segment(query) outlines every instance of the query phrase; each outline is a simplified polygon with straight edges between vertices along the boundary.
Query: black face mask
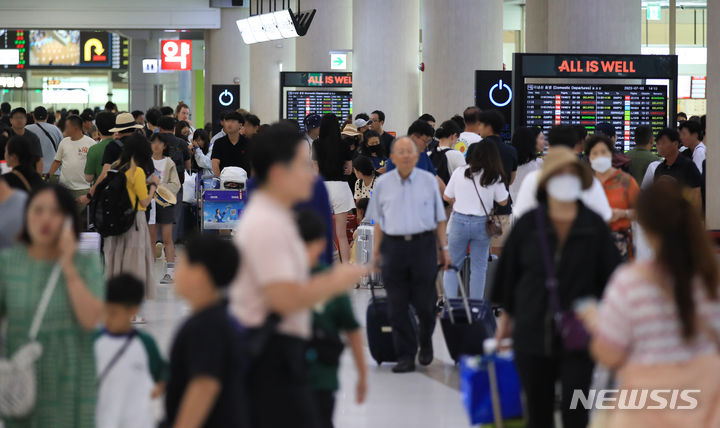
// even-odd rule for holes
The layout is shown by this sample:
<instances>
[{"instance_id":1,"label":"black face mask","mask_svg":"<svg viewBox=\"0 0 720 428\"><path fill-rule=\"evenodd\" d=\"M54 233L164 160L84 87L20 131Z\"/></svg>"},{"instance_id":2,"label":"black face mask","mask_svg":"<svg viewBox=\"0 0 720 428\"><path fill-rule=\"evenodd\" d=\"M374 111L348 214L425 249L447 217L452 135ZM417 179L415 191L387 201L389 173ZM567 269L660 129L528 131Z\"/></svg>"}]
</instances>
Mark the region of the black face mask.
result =
<instances>
[{"instance_id":1,"label":"black face mask","mask_svg":"<svg viewBox=\"0 0 720 428\"><path fill-rule=\"evenodd\" d=\"M380 147L379 145L375 145L373 146L367 146L369 153L373 154L377 154L378 150L379 152Z\"/></svg>"}]
</instances>

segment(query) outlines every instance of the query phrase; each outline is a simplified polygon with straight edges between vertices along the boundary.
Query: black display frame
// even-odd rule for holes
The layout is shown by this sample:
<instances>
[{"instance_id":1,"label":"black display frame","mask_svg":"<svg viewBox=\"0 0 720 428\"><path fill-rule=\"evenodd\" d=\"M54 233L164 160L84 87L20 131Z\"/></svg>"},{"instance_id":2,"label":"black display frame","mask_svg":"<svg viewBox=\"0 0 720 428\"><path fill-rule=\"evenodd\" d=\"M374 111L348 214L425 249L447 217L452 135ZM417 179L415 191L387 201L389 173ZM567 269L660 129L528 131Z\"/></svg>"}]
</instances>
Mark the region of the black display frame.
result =
<instances>
[{"instance_id":1,"label":"black display frame","mask_svg":"<svg viewBox=\"0 0 720 428\"><path fill-rule=\"evenodd\" d=\"M338 72L316 71L296 71L294 72L280 72L279 111L279 119L286 119L285 114L285 104L286 90L292 90L289 88L313 88L309 90L326 91L335 91L341 89L351 89L343 92L349 92L352 96L352 72ZM319 75L341 79L343 82L328 85L327 83L319 84L309 84L308 82L310 75L314 76ZM350 82L346 83L349 77Z\"/></svg>"},{"instance_id":2,"label":"black display frame","mask_svg":"<svg viewBox=\"0 0 720 428\"><path fill-rule=\"evenodd\" d=\"M623 79L668 79L668 109L667 126L673 128L677 126L675 119L677 114L677 91L678 59L677 55L588 54L564 54L550 53L546 54L532 53L513 53L512 86L513 90L512 113L512 130L516 129L523 125L527 99L525 78L554 79L593 80L598 81L607 80L607 82L597 82L597 84L617 84L612 80ZM579 65L586 64L590 61L620 62L624 64L628 62L637 63L639 70L632 70L632 74L627 70L615 72L600 71L594 72L580 68L570 74L556 70L558 63L562 64L562 61L579 61ZM552 84L563 84L558 80L553 80ZM532 61L536 64L527 64Z\"/></svg>"}]
</instances>

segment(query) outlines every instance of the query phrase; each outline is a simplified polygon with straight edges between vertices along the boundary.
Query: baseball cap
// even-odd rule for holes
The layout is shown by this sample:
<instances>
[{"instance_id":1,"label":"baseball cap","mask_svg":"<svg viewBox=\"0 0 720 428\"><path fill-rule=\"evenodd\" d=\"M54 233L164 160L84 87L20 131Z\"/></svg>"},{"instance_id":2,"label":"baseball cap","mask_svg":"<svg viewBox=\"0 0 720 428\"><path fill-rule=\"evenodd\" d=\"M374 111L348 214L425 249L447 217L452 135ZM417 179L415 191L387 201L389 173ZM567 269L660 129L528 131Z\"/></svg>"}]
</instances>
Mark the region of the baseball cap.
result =
<instances>
[{"instance_id":1,"label":"baseball cap","mask_svg":"<svg viewBox=\"0 0 720 428\"><path fill-rule=\"evenodd\" d=\"M358 129L368 125L373 121L369 120L366 120L362 118L357 118L353 123L356 128Z\"/></svg>"},{"instance_id":2,"label":"baseball cap","mask_svg":"<svg viewBox=\"0 0 720 428\"><path fill-rule=\"evenodd\" d=\"M39 120L43 120L47 119L48 115L48 111L42 106L39 106L34 109L34 113L33 114L35 119Z\"/></svg>"},{"instance_id":3,"label":"baseball cap","mask_svg":"<svg viewBox=\"0 0 720 428\"><path fill-rule=\"evenodd\" d=\"M322 119L320 115L316 113L312 113L308 115L307 115L304 120L304 124L307 131L308 130L318 128L320 127L320 123Z\"/></svg>"},{"instance_id":4,"label":"baseball cap","mask_svg":"<svg viewBox=\"0 0 720 428\"><path fill-rule=\"evenodd\" d=\"M95 118L94 112L90 109L85 109L80 115L80 116L83 120L84 121L93 121Z\"/></svg>"}]
</instances>

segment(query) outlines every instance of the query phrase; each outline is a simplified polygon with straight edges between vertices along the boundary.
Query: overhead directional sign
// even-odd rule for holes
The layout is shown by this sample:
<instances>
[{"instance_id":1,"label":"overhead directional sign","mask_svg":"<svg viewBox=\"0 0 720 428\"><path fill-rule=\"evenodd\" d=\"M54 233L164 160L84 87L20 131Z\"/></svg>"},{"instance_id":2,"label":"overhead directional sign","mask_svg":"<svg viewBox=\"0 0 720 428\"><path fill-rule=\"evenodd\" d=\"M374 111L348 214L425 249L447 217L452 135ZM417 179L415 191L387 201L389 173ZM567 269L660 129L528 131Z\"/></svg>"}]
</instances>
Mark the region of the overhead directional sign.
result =
<instances>
[{"instance_id":1,"label":"overhead directional sign","mask_svg":"<svg viewBox=\"0 0 720 428\"><path fill-rule=\"evenodd\" d=\"M331 63L331 69L336 70L347 70L347 53L330 53Z\"/></svg>"},{"instance_id":2,"label":"overhead directional sign","mask_svg":"<svg viewBox=\"0 0 720 428\"><path fill-rule=\"evenodd\" d=\"M647 20L650 21L660 21L662 17L661 12L661 6L659 5L648 5L647 8Z\"/></svg>"}]
</instances>

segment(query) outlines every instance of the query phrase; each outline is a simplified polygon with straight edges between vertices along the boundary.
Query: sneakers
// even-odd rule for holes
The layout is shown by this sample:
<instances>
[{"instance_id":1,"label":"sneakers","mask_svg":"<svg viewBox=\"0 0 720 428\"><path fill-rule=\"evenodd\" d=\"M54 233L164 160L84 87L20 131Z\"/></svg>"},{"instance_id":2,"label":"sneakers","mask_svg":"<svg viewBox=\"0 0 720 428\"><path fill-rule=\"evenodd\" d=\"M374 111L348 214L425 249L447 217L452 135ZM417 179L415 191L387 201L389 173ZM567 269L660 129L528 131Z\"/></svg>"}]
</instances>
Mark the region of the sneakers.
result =
<instances>
[{"instance_id":1,"label":"sneakers","mask_svg":"<svg viewBox=\"0 0 720 428\"><path fill-rule=\"evenodd\" d=\"M158 259L162 257L163 249L164 247L162 242L158 242L155 244L154 251L154 256L157 260Z\"/></svg>"},{"instance_id":2,"label":"sneakers","mask_svg":"<svg viewBox=\"0 0 720 428\"><path fill-rule=\"evenodd\" d=\"M160 282L162 284L171 284L174 282L172 276L168 273L166 273L163 277Z\"/></svg>"}]
</instances>

